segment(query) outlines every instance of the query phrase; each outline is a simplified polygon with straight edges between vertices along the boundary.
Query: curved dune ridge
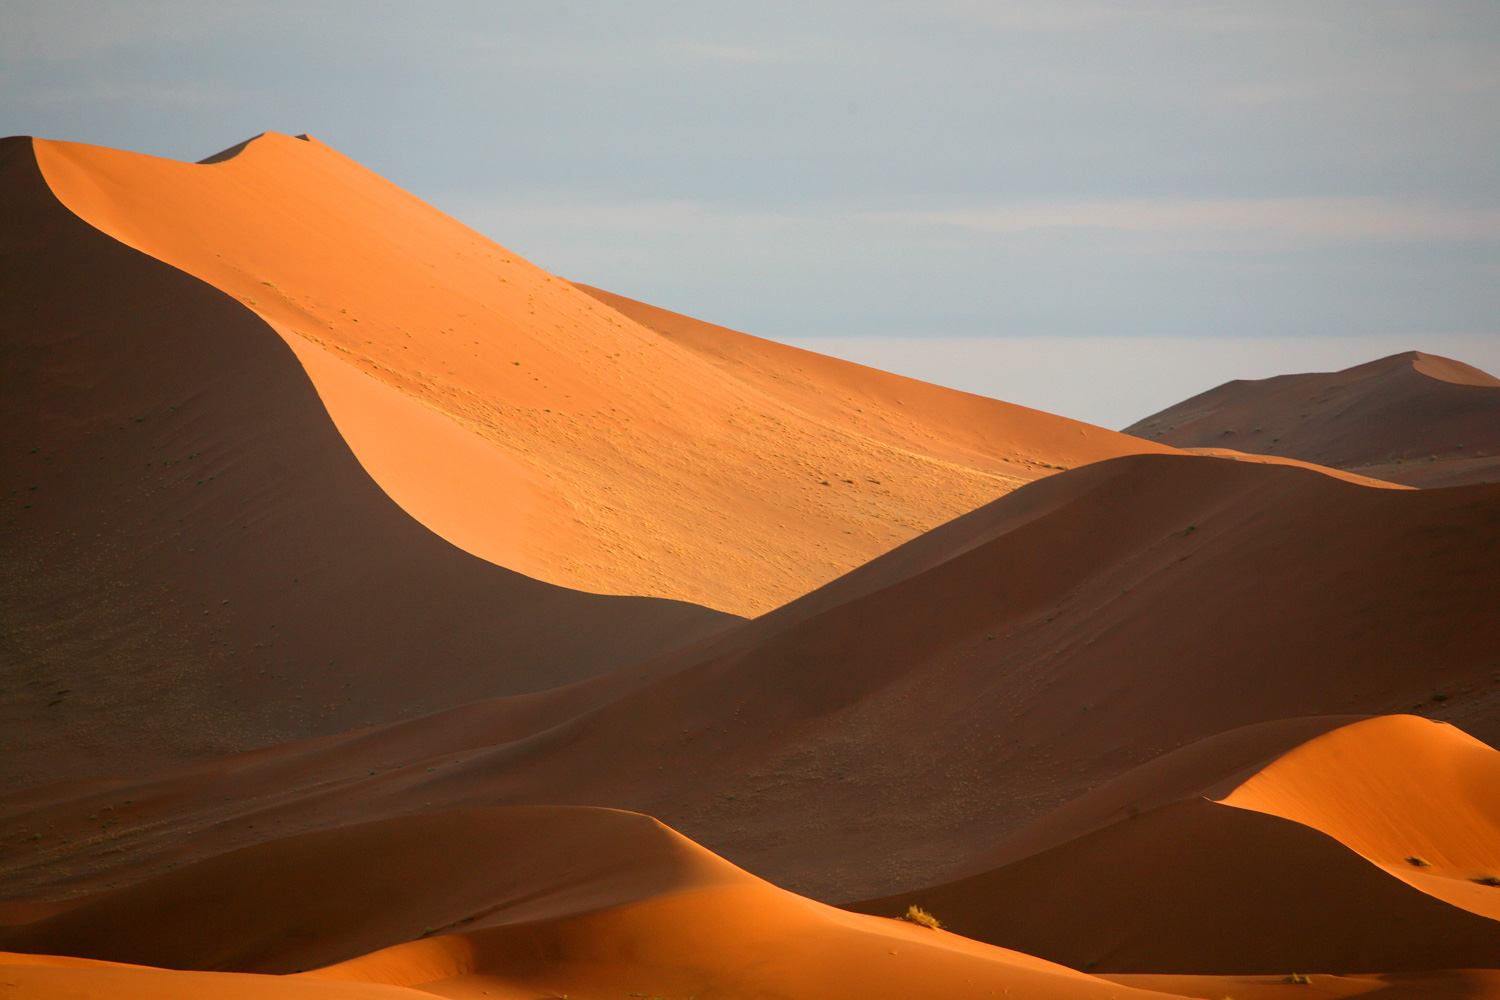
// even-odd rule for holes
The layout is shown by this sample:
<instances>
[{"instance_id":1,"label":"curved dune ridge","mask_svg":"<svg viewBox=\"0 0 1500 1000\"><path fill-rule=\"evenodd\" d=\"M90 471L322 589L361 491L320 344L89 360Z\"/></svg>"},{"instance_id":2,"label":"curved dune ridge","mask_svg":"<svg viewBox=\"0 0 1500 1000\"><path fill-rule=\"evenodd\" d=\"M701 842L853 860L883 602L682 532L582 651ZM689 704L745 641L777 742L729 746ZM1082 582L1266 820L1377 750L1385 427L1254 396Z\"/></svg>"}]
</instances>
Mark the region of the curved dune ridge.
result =
<instances>
[{"instance_id":1,"label":"curved dune ridge","mask_svg":"<svg viewBox=\"0 0 1500 1000\"><path fill-rule=\"evenodd\" d=\"M266 133L193 165L71 143L0 139L0 413L14 444L0 455L0 734L0 998L152 998L944 998L1294 1000L1312 995L1455 1000L1500 996L1500 751L1500 483L1491 483L1500 380L1456 362L1413 352L1339 373L1227 384L1137 425L1145 440L783 346L545 273L311 138ZM895 919L917 904L946 928Z\"/></svg>"},{"instance_id":2,"label":"curved dune ridge","mask_svg":"<svg viewBox=\"0 0 1500 1000\"><path fill-rule=\"evenodd\" d=\"M988 996L1013 990L1053 998L1150 997L1037 959L912 924L848 913L796 896L743 872L645 816L593 809L521 808L434 814L285 839L176 872L5 938L5 946L64 946L84 960L22 959L4 975L27 979L40 998L99 983L171 996L223 986L226 995L302 996L395 995L354 991L356 983L406 987L441 996L808 996L849 997ZM348 958L301 976L274 979L178 974L140 967L147 961L231 971L278 970L340 952ZM99 952L136 960L121 968L86 959ZM349 983L344 992L317 993L316 984Z\"/></svg>"},{"instance_id":3,"label":"curved dune ridge","mask_svg":"<svg viewBox=\"0 0 1500 1000\"><path fill-rule=\"evenodd\" d=\"M1126 432L1183 448L1224 448L1296 458L1416 487L1438 487L1500 481L1500 379L1461 362L1413 350L1337 372L1287 375L1260 380L1235 380L1149 416L1127 428Z\"/></svg>"},{"instance_id":4,"label":"curved dune ridge","mask_svg":"<svg viewBox=\"0 0 1500 1000\"><path fill-rule=\"evenodd\" d=\"M908 922L838 910L789 893L736 868L646 816L588 808L488 808L410 816L324 833L289 837L159 877L135 888L79 904L70 915L0 937L3 947L44 945L71 949L69 957L0 951L0 981L26 998L140 998L506 997L791 997L871 998L1031 996L1055 1000L1151 1000L1165 995L1213 998L1234 994L1264 1000L1298 996L1296 985L1277 979L1158 975L1100 978L1020 953ZM1465 998L1492 985L1495 973L1458 971L1401 976L1314 976L1309 983L1319 995L1346 996L1369 992ZM287 972L331 955L341 959L299 974ZM89 958L104 952L133 962Z\"/></svg>"},{"instance_id":5,"label":"curved dune ridge","mask_svg":"<svg viewBox=\"0 0 1500 1000\"><path fill-rule=\"evenodd\" d=\"M291 345L360 463L394 500L429 528L471 553L537 579L588 591L676 598L742 615L767 611L919 533L1057 467L1162 447L1104 429L798 352L768 348L752 371L728 369L717 355L755 340L723 330L693 341L663 336L458 223L315 140L268 133L199 165L77 144L36 141L36 158L52 192L79 217L125 244L199 278L247 306ZM837 370L837 392L807 393L805 379Z\"/></svg>"},{"instance_id":6,"label":"curved dune ridge","mask_svg":"<svg viewBox=\"0 0 1500 1000\"><path fill-rule=\"evenodd\" d=\"M1176 751L1107 783L962 868L954 879L931 888L855 905L863 912L894 914L915 903L941 916L955 931L1093 971L1135 973L1258 974L1311 970L1328 973L1408 972L1439 968L1495 967L1500 961L1500 890L1476 880L1500 875L1500 753L1453 727L1410 716L1388 716L1340 724L1328 718L1289 720L1226 733Z\"/></svg>"},{"instance_id":7,"label":"curved dune ridge","mask_svg":"<svg viewBox=\"0 0 1500 1000\"><path fill-rule=\"evenodd\" d=\"M765 878L824 900L865 899L930 883L1084 791L1178 747L1239 727L1301 715L1382 714L1414 710L1461 724L1481 738L1495 739L1500 587L1492 568L1500 545L1495 486L1436 491L1371 489L1299 468L1176 454L1113 459L1037 481L911 542L780 610L644 664L553 692L472 705L371 731L289 745L133 783L0 797L0 836L44 838L7 875L17 894L44 900L123 883L288 832L324 829L419 809L502 803L575 803L646 811Z\"/></svg>"},{"instance_id":8,"label":"curved dune ridge","mask_svg":"<svg viewBox=\"0 0 1500 1000\"><path fill-rule=\"evenodd\" d=\"M7 432L0 585L6 636L0 651L0 723L7 741L0 779L10 789L29 782L145 770L169 762L380 723L481 698L548 688L625 665L723 628L736 619L702 607L646 598L601 597L562 589L495 566L453 547L404 513L363 470L334 426L297 357L254 314L202 282L99 233L58 203L39 172L30 139L0 144L0 184L7 212L0 238L1 411Z\"/></svg>"}]
</instances>

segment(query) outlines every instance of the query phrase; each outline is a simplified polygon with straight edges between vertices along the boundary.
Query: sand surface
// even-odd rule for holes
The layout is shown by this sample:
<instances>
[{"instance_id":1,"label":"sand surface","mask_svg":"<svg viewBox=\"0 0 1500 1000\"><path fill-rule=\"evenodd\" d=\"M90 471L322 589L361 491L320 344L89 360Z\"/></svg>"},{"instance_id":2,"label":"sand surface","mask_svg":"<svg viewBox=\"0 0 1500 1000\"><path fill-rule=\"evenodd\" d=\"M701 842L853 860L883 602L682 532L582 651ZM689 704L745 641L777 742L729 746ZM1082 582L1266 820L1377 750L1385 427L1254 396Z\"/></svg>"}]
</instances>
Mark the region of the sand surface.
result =
<instances>
[{"instance_id":1,"label":"sand surface","mask_svg":"<svg viewBox=\"0 0 1500 1000\"><path fill-rule=\"evenodd\" d=\"M1489 790L1500 786L1500 753L1450 726L1411 716L1383 716L1339 725L1328 717L1262 725L1225 733L1169 754L1107 783L962 868L955 879L927 889L855 905L860 910L893 916L913 904L927 908L960 933L1099 972L1241 975L1316 969L1329 974L1500 966L1500 890L1475 880L1500 875L1500 810Z\"/></svg>"},{"instance_id":2,"label":"sand surface","mask_svg":"<svg viewBox=\"0 0 1500 1000\"><path fill-rule=\"evenodd\" d=\"M102 232L213 286L263 319L296 349L333 420L369 474L413 517L472 554L540 580L592 592L675 598L744 616L770 610L899 543L1059 466L1162 447L1104 429L782 348L757 353L753 363L725 366L715 354L738 351L755 338L715 330L686 347L516 256L315 140L266 133L211 164L189 164L78 144L37 141L34 154L49 187L67 208ZM804 389L827 368L842 375L813 394Z\"/></svg>"},{"instance_id":3,"label":"sand surface","mask_svg":"<svg viewBox=\"0 0 1500 1000\"><path fill-rule=\"evenodd\" d=\"M0 594L5 610L5 642L0 648L0 727L7 737L0 786L122 772L402 718L479 698L546 688L619 667L722 628L736 619L695 605L651 599L593 596L531 579L460 550L411 518L372 480L336 429L298 357L258 317L200 281L108 238L66 211L42 181L29 139L0 145L0 176L8 210L0 239L0 315L7 346L0 358L0 405L10 446L4 451Z\"/></svg>"},{"instance_id":4,"label":"sand surface","mask_svg":"<svg viewBox=\"0 0 1500 1000\"><path fill-rule=\"evenodd\" d=\"M129 783L0 798L0 831L10 838L41 834L43 849L8 869L16 890L41 899L96 889L292 831L319 829L421 809L500 803L570 803L627 808L656 815L732 861L787 887L833 902L901 891L931 882L1065 802L1168 751L1240 726L1302 716L1422 712L1493 740L1500 642L1496 485L1437 491L1370 488L1295 467L1166 454L1115 459L1043 479L931 532L780 610L639 666L544 695L480 703L385 728L295 744ZM87 820L112 805L114 824Z\"/></svg>"},{"instance_id":5,"label":"sand surface","mask_svg":"<svg viewBox=\"0 0 1500 1000\"><path fill-rule=\"evenodd\" d=\"M1374 478L1426 488L1500 481L1500 378L1458 361L1412 350L1338 372L1286 375L1260 380L1234 380L1134 423L1126 432L1181 447L1213 447L1294 458L1343 469Z\"/></svg>"},{"instance_id":6,"label":"sand surface","mask_svg":"<svg viewBox=\"0 0 1500 1000\"><path fill-rule=\"evenodd\" d=\"M1500 668L1500 483L1490 483L1498 380L1460 363L1413 352L1339 373L1228 384L1137 425L1146 440L786 347L546 273L314 140L268 133L194 165L70 143L0 140L0 407L9 437L0 502L0 997L63 998L983 998L1092 1000L1500 997ZM948 929L893 919L915 902Z\"/></svg>"}]
</instances>

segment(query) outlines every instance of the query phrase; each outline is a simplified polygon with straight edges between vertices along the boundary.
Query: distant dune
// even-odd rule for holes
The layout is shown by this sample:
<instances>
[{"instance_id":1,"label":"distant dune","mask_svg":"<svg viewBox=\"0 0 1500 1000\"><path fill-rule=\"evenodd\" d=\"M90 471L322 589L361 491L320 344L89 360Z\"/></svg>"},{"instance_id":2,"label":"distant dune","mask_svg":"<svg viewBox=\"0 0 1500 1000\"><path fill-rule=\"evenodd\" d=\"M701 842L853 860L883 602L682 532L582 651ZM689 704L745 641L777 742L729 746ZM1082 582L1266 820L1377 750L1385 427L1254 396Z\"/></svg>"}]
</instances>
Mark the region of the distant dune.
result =
<instances>
[{"instance_id":1,"label":"distant dune","mask_svg":"<svg viewBox=\"0 0 1500 1000\"><path fill-rule=\"evenodd\" d=\"M1418 487L1436 487L1500 481L1500 379L1460 362L1410 351L1333 373L1287 375L1255 381L1235 380L1136 422L1126 432L1183 448L1218 447L1290 457Z\"/></svg>"}]
</instances>

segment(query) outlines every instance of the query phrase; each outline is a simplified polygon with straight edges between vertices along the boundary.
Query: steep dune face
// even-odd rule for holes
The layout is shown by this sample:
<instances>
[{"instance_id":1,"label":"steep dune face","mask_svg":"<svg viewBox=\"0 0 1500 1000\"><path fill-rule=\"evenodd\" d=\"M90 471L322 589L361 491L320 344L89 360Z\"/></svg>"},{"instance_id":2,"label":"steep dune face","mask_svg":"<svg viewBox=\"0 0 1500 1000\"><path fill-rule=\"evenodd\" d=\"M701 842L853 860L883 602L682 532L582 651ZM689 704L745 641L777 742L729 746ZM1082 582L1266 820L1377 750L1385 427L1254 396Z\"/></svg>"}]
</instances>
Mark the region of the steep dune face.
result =
<instances>
[{"instance_id":1,"label":"steep dune face","mask_svg":"<svg viewBox=\"0 0 1500 1000\"><path fill-rule=\"evenodd\" d=\"M1114 780L1039 824L1045 833L1019 836L996 851L1002 862L929 889L857 905L865 912L893 914L916 902L941 915L958 932L1093 971L1246 974L1299 970L1346 973L1496 966L1500 961L1500 903L1496 889L1473 880L1498 873L1500 753L1451 727L1408 716L1373 718L1339 726L1258 764L1257 758L1314 720L1299 720L1197 743ZM1105 816L1096 807L1116 804Z\"/></svg>"},{"instance_id":2,"label":"steep dune face","mask_svg":"<svg viewBox=\"0 0 1500 1000\"><path fill-rule=\"evenodd\" d=\"M1291 457L1419 487L1438 487L1500 481L1500 379L1458 361L1410 351L1338 372L1289 375L1254 381L1232 381L1132 424L1125 432L1181 447L1219 447Z\"/></svg>"},{"instance_id":3,"label":"steep dune face","mask_svg":"<svg viewBox=\"0 0 1500 1000\"><path fill-rule=\"evenodd\" d=\"M734 619L700 607L651 599L597 597L535 581L460 551L410 518L373 483L336 430L298 359L254 314L198 280L108 238L58 204L38 171L30 139L0 145L6 223L0 231L0 413L5 425L0 553L4 638L0 640L0 725L8 742L0 780L12 788L29 782L145 770L166 760L220 753L404 717L479 698L549 687L624 665L719 629Z\"/></svg>"},{"instance_id":4,"label":"steep dune face","mask_svg":"<svg viewBox=\"0 0 1500 1000\"><path fill-rule=\"evenodd\" d=\"M1220 800L1225 804L1287 818L1328 835L1392 875L1453 905L1500 921L1500 891L1483 880L1500 878L1500 752L1458 730L1409 716L1395 716L1336 729L1289 752L1249 778Z\"/></svg>"},{"instance_id":5,"label":"steep dune face","mask_svg":"<svg viewBox=\"0 0 1500 1000\"><path fill-rule=\"evenodd\" d=\"M862 415L859 405L824 407L780 357L767 355L755 378L743 379L688 348L531 265L314 140L267 133L206 164L187 164L76 144L39 142L36 153L47 182L63 204L100 230L221 290L263 318L291 344L360 462L398 504L434 531L474 554L537 579L595 592L677 598L739 614L762 613L1054 466L1164 448L1101 429L916 383ZM890 395L889 377L821 360L849 375L841 389Z\"/></svg>"},{"instance_id":6,"label":"steep dune face","mask_svg":"<svg viewBox=\"0 0 1500 1000\"><path fill-rule=\"evenodd\" d=\"M1186 456L1130 456L1049 477L935 530L803 599L694 647L560 693L469 707L366 734L293 746L140 785L5 800L5 837L48 831L49 849L9 870L16 894L40 898L140 877L167 861L190 861L264 838L271 816L306 830L439 805L557 802L625 807L656 815L738 864L823 899L865 898L935 881L1059 805L1170 750L1233 728L1304 714L1369 714L1419 710L1492 738L1500 651L1497 486L1438 491L1371 489L1298 468ZM49 840L80 835L79 815L131 798L127 824L80 847Z\"/></svg>"}]
</instances>

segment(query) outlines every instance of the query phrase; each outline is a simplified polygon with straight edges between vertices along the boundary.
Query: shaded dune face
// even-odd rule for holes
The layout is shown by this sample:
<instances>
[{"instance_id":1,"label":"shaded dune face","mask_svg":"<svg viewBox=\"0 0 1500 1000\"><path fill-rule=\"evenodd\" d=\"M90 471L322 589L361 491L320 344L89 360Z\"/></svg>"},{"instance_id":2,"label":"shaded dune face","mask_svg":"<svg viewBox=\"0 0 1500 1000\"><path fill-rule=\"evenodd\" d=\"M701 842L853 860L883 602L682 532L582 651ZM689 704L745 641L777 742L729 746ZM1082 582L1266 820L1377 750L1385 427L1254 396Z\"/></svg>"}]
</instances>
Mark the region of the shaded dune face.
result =
<instances>
[{"instance_id":1,"label":"shaded dune face","mask_svg":"<svg viewBox=\"0 0 1500 1000\"><path fill-rule=\"evenodd\" d=\"M1126 432L1180 447L1220 447L1296 458L1416 487L1440 487L1500 481L1500 379L1460 362L1419 352L1403 353L1338 372L1288 375L1261 380L1235 380L1155 414L1127 427Z\"/></svg>"},{"instance_id":2,"label":"shaded dune face","mask_svg":"<svg viewBox=\"0 0 1500 1000\"><path fill-rule=\"evenodd\" d=\"M894 915L915 902L939 914L957 932L1089 970L1138 973L1261 974L1303 969L1331 973L1494 967L1500 963L1500 899L1477 879L1500 874L1500 753L1451 727L1408 716L1388 716L1338 725L1295 746L1277 746L1331 720L1294 720L1228 733L1185 748L1113 780L970 865L957 879L928 889L855 905L857 910Z\"/></svg>"},{"instance_id":3,"label":"shaded dune face","mask_svg":"<svg viewBox=\"0 0 1500 1000\"><path fill-rule=\"evenodd\" d=\"M628 995L907 997L916 995L983 996L1010 988L1056 998L1146 1000L1154 994L1116 986L1044 961L910 924L841 911L794 895L751 876L648 817L609 810L547 807L466 810L407 817L322 833L289 837L165 875L126 891L81 903L65 915L8 933L3 946L63 949L82 959L25 961L4 971L9 980L33 978L40 997L69 984L129 984L132 974L170 995L186 987L211 988L218 980L171 976L141 964L241 972L287 972L325 962L306 976L259 980L265 996L316 994L315 986L374 984L448 996ZM104 964L97 956L132 963L124 968ZM249 985L228 976L227 990Z\"/></svg>"},{"instance_id":4,"label":"shaded dune face","mask_svg":"<svg viewBox=\"0 0 1500 1000\"><path fill-rule=\"evenodd\" d=\"M1059 466L1162 447L1081 423L784 350L748 374L715 364L713 343L683 346L521 259L316 141L269 133L204 164L188 164L76 144L38 142L42 173L63 204L103 232L222 290L276 328L302 361L342 433L371 476L411 515L464 550L538 579L594 592L677 598L745 616L770 610L927 529ZM836 391L801 392L808 372L829 367L848 375ZM754 341L724 330L719 341Z\"/></svg>"},{"instance_id":5,"label":"shaded dune face","mask_svg":"<svg viewBox=\"0 0 1500 1000\"><path fill-rule=\"evenodd\" d=\"M1167 751L1233 728L1304 714L1427 712L1493 738L1494 664L1499 661L1496 486L1437 491L1372 489L1303 469L1171 455L1126 457L1047 478L938 529L778 611L633 669L549 695L473 705L373 732L281 748L132 786L11 799L6 830L50 829L73 838L81 815L130 798L129 823L87 847L59 844L11 872L12 883L39 897L140 878L169 860L191 861L277 834L276 825L318 829L428 807L558 801L632 809L656 815L732 861L788 887L830 900L867 898L933 882L1059 805Z\"/></svg>"},{"instance_id":6,"label":"shaded dune face","mask_svg":"<svg viewBox=\"0 0 1500 1000\"><path fill-rule=\"evenodd\" d=\"M125 890L82 900L61 915L0 932L0 948L182 969L288 973L331 964L420 937L590 912L688 889L756 880L646 816L609 810L557 807L508 807L435 812L280 838L158 876Z\"/></svg>"},{"instance_id":7,"label":"shaded dune face","mask_svg":"<svg viewBox=\"0 0 1500 1000\"><path fill-rule=\"evenodd\" d=\"M5 619L1 658L6 785L143 770L170 759L210 755L395 719L485 697L549 687L615 668L722 628L732 617L679 602L586 595L533 580L460 551L410 518L366 474L338 433L294 354L257 316L210 286L101 234L58 204L38 171L29 139L0 146L6 222L0 233L0 321L6 336L0 363L0 404L7 433L0 585Z\"/></svg>"}]
</instances>

